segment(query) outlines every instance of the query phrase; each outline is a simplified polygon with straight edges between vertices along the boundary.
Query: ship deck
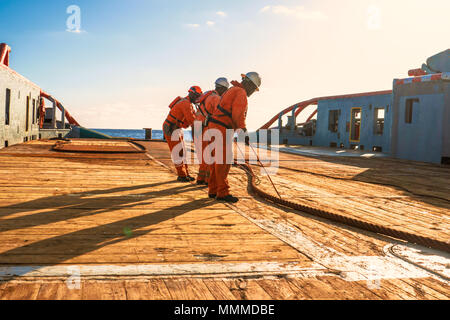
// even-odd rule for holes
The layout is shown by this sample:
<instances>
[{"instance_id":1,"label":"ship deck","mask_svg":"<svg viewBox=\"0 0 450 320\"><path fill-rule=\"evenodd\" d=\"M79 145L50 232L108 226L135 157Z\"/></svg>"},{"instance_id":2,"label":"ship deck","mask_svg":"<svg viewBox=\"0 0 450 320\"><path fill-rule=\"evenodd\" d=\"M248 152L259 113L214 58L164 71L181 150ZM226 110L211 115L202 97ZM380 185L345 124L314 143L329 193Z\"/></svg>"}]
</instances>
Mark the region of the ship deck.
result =
<instances>
[{"instance_id":1,"label":"ship deck","mask_svg":"<svg viewBox=\"0 0 450 320\"><path fill-rule=\"evenodd\" d=\"M77 146L65 152L53 151L54 141L35 141L7 148L0 152L0 299L117 299L210 300L259 299L449 299L450 255L381 235L350 227L272 204L249 193L247 187L247 176L238 168L231 168L230 179L233 193L242 199L237 205L228 205L209 199L206 190L195 185L176 183L166 143L159 142L140 142L146 152L125 141L76 140L72 142L88 152L77 152ZM278 174L272 177L282 196L307 205L444 241L450 240L450 167L382 158L338 157L319 155L277 153L279 160ZM273 193L268 178L261 175L261 186ZM80 287L76 286L77 275L81 276ZM95 153L96 148L103 149L106 153ZM122 153L112 153L115 147Z\"/></svg>"}]
</instances>

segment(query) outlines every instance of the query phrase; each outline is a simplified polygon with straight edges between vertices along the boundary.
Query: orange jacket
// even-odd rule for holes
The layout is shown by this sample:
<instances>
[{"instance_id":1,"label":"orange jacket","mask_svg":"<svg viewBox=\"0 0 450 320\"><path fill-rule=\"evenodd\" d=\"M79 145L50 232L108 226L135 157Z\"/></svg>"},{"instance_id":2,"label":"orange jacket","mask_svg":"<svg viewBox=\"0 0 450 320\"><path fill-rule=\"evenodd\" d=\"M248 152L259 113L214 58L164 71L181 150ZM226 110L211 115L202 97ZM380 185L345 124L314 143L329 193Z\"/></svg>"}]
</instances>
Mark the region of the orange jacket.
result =
<instances>
[{"instance_id":1,"label":"orange jacket","mask_svg":"<svg viewBox=\"0 0 450 320\"><path fill-rule=\"evenodd\" d=\"M177 127L185 129L192 125L195 120L195 116L194 111L192 105L187 98L183 98L174 105L165 121L166 122Z\"/></svg>"},{"instance_id":2,"label":"orange jacket","mask_svg":"<svg viewBox=\"0 0 450 320\"><path fill-rule=\"evenodd\" d=\"M43 128L43 126L45 118L45 102L43 98L41 96L40 100L39 111L39 128Z\"/></svg>"},{"instance_id":3,"label":"orange jacket","mask_svg":"<svg viewBox=\"0 0 450 320\"><path fill-rule=\"evenodd\" d=\"M197 111L196 116L196 120L204 122L206 119L206 115L212 115L220 101L220 97L217 93L216 91L209 91L211 92L206 92L203 96L199 98L200 103L199 106L199 111Z\"/></svg>"},{"instance_id":4,"label":"orange jacket","mask_svg":"<svg viewBox=\"0 0 450 320\"><path fill-rule=\"evenodd\" d=\"M245 90L240 83L236 81L232 81L233 87L226 91L222 97L217 107L213 113L213 118L223 123L234 130L246 128L246 119L248 104L247 95ZM222 111L225 110L226 112Z\"/></svg>"}]
</instances>

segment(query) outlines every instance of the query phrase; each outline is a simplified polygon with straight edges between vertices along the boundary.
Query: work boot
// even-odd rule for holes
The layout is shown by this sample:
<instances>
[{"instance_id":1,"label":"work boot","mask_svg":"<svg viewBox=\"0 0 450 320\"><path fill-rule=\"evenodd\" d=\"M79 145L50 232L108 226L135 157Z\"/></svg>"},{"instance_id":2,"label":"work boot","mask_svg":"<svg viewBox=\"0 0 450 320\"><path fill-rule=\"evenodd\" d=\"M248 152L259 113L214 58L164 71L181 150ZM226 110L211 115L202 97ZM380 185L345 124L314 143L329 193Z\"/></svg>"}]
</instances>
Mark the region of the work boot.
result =
<instances>
[{"instance_id":1,"label":"work boot","mask_svg":"<svg viewBox=\"0 0 450 320\"><path fill-rule=\"evenodd\" d=\"M180 182L191 182L195 180L195 178L188 176L184 176L186 177L178 177L177 181Z\"/></svg>"},{"instance_id":2,"label":"work boot","mask_svg":"<svg viewBox=\"0 0 450 320\"><path fill-rule=\"evenodd\" d=\"M209 194L209 198L214 199L215 199L217 195L215 194Z\"/></svg>"},{"instance_id":3,"label":"work boot","mask_svg":"<svg viewBox=\"0 0 450 320\"><path fill-rule=\"evenodd\" d=\"M240 200L239 199L231 195L226 195L228 196L218 198L215 200L229 203L236 203Z\"/></svg>"}]
</instances>

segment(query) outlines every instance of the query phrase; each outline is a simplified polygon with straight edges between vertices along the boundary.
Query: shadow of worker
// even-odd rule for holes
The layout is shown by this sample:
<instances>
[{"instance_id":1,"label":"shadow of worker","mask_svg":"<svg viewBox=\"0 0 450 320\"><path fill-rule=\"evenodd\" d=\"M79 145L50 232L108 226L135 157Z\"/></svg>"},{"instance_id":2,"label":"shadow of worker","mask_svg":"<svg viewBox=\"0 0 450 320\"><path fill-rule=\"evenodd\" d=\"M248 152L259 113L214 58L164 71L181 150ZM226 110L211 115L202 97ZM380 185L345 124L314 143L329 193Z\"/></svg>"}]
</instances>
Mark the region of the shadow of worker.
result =
<instances>
[{"instance_id":1,"label":"shadow of worker","mask_svg":"<svg viewBox=\"0 0 450 320\"><path fill-rule=\"evenodd\" d=\"M155 188L160 186L172 184L172 182L159 183L92 191L81 193L42 198L19 204L6 207L0 207L0 211L4 212L0 217L1 218L20 213L18 217L12 217L8 219L2 219L0 226L0 234L8 231L28 228L47 225L71 219L93 216L107 212L112 212L150 204L152 198L162 197L194 189L193 185L185 185L168 188L166 187L162 190L156 190L146 191L143 189ZM128 192L139 190L139 193L130 193ZM116 195L113 193L121 193ZM26 212L34 212L29 214Z\"/></svg>"},{"instance_id":2,"label":"shadow of worker","mask_svg":"<svg viewBox=\"0 0 450 320\"><path fill-rule=\"evenodd\" d=\"M37 271L44 266L58 265L100 249L125 241L138 238L148 234L156 229L147 227L155 226L161 223L198 209L205 208L216 203L210 199L205 198L185 203L134 217L101 225L38 241L24 246L11 249L0 254L0 265L13 265L17 267L1 268L0 276L9 281L33 271ZM115 247L115 250L96 255L89 255L84 259L80 259L74 263L104 263L136 263L136 252L129 244L121 248ZM17 265L26 265L21 268Z\"/></svg>"}]
</instances>

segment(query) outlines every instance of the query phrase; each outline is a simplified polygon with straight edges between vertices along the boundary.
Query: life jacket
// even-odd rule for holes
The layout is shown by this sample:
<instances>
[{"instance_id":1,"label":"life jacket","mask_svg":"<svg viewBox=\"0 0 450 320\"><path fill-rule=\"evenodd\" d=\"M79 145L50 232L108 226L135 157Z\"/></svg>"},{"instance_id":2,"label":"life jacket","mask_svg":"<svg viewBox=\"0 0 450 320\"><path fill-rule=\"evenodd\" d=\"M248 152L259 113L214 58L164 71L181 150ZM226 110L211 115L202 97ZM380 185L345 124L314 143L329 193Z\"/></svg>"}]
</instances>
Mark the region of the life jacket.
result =
<instances>
[{"instance_id":1,"label":"life jacket","mask_svg":"<svg viewBox=\"0 0 450 320\"><path fill-rule=\"evenodd\" d=\"M232 109L229 111L225 109L219 104L217 107L217 111L218 110L223 114L221 115L217 115L217 117L230 117L228 118L232 119ZM212 118L208 121L215 123L224 127L227 129L232 129L232 127L219 120L215 117L210 117ZM242 88L242 86L239 82L235 81L232 81L233 86ZM230 88L221 96L224 97L225 95L231 88Z\"/></svg>"},{"instance_id":2,"label":"life jacket","mask_svg":"<svg viewBox=\"0 0 450 320\"><path fill-rule=\"evenodd\" d=\"M232 119L232 109L229 111L225 109L219 104L217 107L217 109L223 113L223 116L226 116ZM235 87L243 88L243 86L238 82L234 80L230 83ZM226 96L225 95L231 88L227 90L222 96Z\"/></svg>"},{"instance_id":3,"label":"life jacket","mask_svg":"<svg viewBox=\"0 0 450 320\"><path fill-rule=\"evenodd\" d=\"M211 90L206 92L196 101L200 104L204 104L207 98L212 94L216 94L218 93L214 90Z\"/></svg>"},{"instance_id":4,"label":"life jacket","mask_svg":"<svg viewBox=\"0 0 450 320\"><path fill-rule=\"evenodd\" d=\"M166 120L171 126L176 128L180 126L178 124L184 125L183 124L184 122L175 117L170 111L169 114ZM172 110L175 105L179 102L185 98L183 98L179 96L169 105L169 109ZM169 118L169 117L175 121L175 122L170 121Z\"/></svg>"},{"instance_id":5,"label":"life jacket","mask_svg":"<svg viewBox=\"0 0 450 320\"><path fill-rule=\"evenodd\" d=\"M169 109L172 109L178 102L182 100L183 99L179 96L169 105Z\"/></svg>"},{"instance_id":6,"label":"life jacket","mask_svg":"<svg viewBox=\"0 0 450 320\"><path fill-rule=\"evenodd\" d=\"M197 101L199 103L199 107L198 108L202 115L206 118L210 117L212 114L207 110L205 105L206 101L207 98L213 94L216 94L217 96L217 92L215 90L211 90L204 93Z\"/></svg>"}]
</instances>

